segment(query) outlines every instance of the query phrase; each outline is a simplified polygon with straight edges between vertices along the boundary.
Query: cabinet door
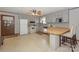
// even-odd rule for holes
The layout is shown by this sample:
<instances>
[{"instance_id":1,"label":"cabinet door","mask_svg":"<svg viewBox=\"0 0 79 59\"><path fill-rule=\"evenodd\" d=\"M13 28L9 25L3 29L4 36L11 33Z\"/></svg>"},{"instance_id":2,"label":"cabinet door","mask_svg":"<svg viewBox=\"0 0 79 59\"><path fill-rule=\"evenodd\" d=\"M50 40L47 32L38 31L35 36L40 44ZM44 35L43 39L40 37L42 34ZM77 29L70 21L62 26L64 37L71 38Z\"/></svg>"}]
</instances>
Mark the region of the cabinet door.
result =
<instances>
[{"instance_id":1,"label":"cabinet door","mask_svg":"<svg viewBox=\"0 0 79 59\"><path fill-rule=\"evenodd\" d=\"M55 15L51 14L47 16L46 17L46 22L49 23L54 23L56 18Z\"/></svg>"},{"instance_id":2,"label":"cabinet door","mask_svg":"<svg viewBox=\"0 0 79 59\"><path fill-rule=\"evenodd\" d=\"M63 22L68 22L69 21L68 17L69 17L68 13L69 15L68 10L64 10L63 13Z\"/></svg>"}]
</instances>

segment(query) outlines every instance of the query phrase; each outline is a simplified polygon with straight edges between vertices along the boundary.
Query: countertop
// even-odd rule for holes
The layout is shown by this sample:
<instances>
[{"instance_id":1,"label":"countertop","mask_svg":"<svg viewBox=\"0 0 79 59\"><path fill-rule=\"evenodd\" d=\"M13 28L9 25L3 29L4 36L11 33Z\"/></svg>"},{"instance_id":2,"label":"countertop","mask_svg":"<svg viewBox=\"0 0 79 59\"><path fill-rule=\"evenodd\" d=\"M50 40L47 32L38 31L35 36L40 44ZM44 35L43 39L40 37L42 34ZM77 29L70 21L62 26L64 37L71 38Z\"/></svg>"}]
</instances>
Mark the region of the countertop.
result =
<instances>
[{"instance_id":1,"label":"countertop","mask_svg":"<svg viewBox=\"0 0 79 59\"><path fill-rule=\"evenodd\" d=\"M61 27L49 27L48 29L47 27L47 32L48 34L61 35L70 31L70 29L69 28Z\"/></svg>"}]
</instances>

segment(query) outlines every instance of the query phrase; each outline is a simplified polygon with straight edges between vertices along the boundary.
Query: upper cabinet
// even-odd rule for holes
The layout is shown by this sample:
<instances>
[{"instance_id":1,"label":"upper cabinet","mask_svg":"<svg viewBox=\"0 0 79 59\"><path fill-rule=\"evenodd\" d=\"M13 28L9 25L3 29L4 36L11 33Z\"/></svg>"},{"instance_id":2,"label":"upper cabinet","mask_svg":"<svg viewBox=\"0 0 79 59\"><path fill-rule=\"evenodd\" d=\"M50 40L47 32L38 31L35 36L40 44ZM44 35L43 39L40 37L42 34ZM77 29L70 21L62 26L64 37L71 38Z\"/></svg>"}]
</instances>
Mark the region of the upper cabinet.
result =
<instances>
[{"instance_id":1,"label":"upper cabinet","mask_svg":"<svg viewBox=\"0 0 79 59\"><path fill-rule=\"evenodd\" d=\"M62 22L63 23L67 23L68 21L68 9L66 10L59 11L46 15L45 15L47 23L58 23Z\"/></svg>"},{"instance_id":2,"label":"upper cabinet","mask_svg":"<svg viewBox=\"0 0 79 59\"><path fill-rule=\"evenodd\" d=\"M63 22L69 22L69 14L68 10L64 10L63 13L62 18L63 16Z\"/></svg>"},{"instance_id":3,"label":"upper cabinet","mask_svg":"<svg viewBox=\"0 0 79 59\"><path fill-rule=\"evenodd\" d=\"M50 14L45 16L46 18L46 22L49 23L55 22L56 16L56 14Z\"/></svg>"}]
</instances>

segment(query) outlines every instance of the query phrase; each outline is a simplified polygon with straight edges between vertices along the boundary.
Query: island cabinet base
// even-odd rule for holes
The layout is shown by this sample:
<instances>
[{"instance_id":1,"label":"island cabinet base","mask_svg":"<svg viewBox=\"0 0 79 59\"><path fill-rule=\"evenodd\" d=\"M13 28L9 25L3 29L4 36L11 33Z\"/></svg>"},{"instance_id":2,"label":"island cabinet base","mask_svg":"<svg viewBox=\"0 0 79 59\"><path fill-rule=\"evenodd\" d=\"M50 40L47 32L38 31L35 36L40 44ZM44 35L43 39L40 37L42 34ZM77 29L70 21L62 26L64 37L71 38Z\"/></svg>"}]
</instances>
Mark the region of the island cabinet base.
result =
<instances>
[{"instance_id":1,"label":"island cabinet base","mask_svg":"<svg viewBox=\"0 0 79 59\"><path fill-rule=\"evenodd\" d=\"M51 50L56 50L59 46L59 36L57 35L50 34L49 39L50 46Z\"/></svg>"}]
</instances>

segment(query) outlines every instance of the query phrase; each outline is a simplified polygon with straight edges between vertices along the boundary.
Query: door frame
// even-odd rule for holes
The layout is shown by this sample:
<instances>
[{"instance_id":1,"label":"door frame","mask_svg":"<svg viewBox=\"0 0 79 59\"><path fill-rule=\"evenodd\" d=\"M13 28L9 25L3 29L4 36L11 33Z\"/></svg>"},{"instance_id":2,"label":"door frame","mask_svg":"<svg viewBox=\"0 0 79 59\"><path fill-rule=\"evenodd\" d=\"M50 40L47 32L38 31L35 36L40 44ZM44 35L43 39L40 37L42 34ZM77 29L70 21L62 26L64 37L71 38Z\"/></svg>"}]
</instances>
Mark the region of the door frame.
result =
<instances>
[{"instance_id":1,"label":"door frame","mask_svg":"<svg viewBox=\"0 0 79 59\"><path fill-rule=\"evenodd\" d=\"M9 15L1 15L1 37L3 32L2 31L2 24L3 16L12 17L13 17L13 23L14 21L13 25L14 29L13 27L14 32L13 30L13 35L15 35L15 16Z\"/></svg>"}]
</instances>

